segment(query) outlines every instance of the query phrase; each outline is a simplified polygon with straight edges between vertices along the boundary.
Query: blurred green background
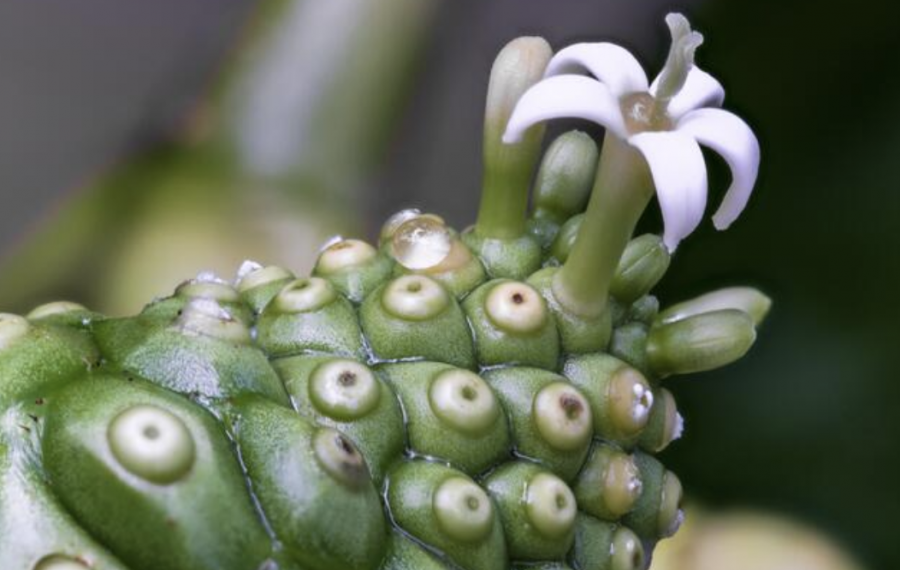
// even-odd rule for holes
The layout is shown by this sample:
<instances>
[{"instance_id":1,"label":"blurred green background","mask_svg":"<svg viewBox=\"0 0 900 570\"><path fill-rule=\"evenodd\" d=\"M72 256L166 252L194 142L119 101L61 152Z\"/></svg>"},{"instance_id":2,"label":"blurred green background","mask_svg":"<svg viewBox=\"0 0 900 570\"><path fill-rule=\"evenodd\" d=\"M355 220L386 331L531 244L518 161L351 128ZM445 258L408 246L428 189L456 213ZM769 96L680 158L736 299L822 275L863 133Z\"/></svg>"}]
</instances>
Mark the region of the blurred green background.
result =
<instances>
[{"instance_id":1,"label":"blurred green background","mask_svg":"<svg viewBox=\"0 0 900 570\"><path fill-rule=\"evenodd\" d=\"M40 302L64 297L116 314L134 310L202 269L231 272L247 256L308 271L320 241L336 233L372 238L382 218L406 205L439 212L459 228L473 221L480 181L480 129L487 75L496 50L518 34L542 34L557 48L579 40L611 40L631 48L652 73L662 64L668 43L662 17L670 10L684 11L707 38L697 61L726 85L726 105L754 126L764 149L761 177L749 210L729 232L716 233L708 222L681 247L659 297L669 303L721 285L751 283L774 297L774 308L750 357L722 371L672 383L687 423L688 442L673 446L663 458L683 477L690 495L713 507L750 506L785 514L827 532L871 568L900 568L895 532L900 501L899 333L900 223L900 7L889 1L828 2L736 0L645 1L597 0L285 0L263 3L203 0L156 2L86 0L82 2L9 0L0 5L0 309L21 312ZM710 154L714 204L729 180L725 166ZM643 220L649 230L659 229L658 215Z\"/></svg>"}]
</instances>

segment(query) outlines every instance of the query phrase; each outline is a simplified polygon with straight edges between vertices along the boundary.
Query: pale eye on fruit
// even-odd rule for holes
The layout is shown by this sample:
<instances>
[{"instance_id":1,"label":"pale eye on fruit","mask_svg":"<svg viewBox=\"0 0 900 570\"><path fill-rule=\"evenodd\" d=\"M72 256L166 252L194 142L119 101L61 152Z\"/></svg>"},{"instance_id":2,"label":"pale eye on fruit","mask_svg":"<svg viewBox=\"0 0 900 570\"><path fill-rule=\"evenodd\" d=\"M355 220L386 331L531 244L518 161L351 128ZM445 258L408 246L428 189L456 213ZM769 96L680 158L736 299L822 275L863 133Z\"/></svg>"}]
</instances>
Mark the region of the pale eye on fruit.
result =
<instances>
[{"instance_id":1,"label":"pale eye on fruit","mask_svg":"<svg viewBox=\"0 0 900 570\"><path fill-rule=\"evenodd\" d=\"M195 445L192 435L182 420L164 409L150 405L136 405L119 414L111 423L108 430L108 439L111 451L120 464L131 473L153 483L164 485L174 483L188 474L195 460Z\"/></svg>"},{"instance_id":2,"label":"pale eye on fruit","mask_svg":"<svg viewBox=\"0 0 900 570\"><path fill-rule=\"evenodd\" d=\"M451 477L442 483L435 492L433 507L439 525L446 534L458 540L468 542L481 540L489 533L493 523L493 505L490 499L482 488L470 480L460 477Z\"/></svg>"}]
</instances>

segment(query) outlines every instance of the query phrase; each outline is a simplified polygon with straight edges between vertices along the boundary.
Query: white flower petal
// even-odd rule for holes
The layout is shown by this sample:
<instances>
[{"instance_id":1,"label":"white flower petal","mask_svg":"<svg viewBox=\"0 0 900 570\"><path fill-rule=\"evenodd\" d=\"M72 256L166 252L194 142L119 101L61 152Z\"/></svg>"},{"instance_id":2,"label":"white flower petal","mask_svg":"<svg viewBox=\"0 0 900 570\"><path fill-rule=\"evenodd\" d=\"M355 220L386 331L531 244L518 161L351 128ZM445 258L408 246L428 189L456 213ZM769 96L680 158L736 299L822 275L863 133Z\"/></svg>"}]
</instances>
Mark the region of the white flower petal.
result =
<instances>
[{"instance_id":1,"label":"white flower petal","mask_svg":"<svg viewBox=\"0 0 900 570\"><path fill-rule=\"evenodd\" d=\"M626 131L620 107L617 100L606 86L591 78L575 75L561 75L542 80L526 91L519 100L510 117L502 141L508 144L519 141L526 130L537 123L550 119L563 118L581 118L600 124L620 137L625 138Z\"/></svg>"},{"instance_id":2,"label":"white flower petal","mask_svg":"<svg viewBox=\"0 0 900 570\"><path fill-rule=\"evenodd\" d=\"M669 101L668 110L669 114L674 120L678 120L681 116L690 111L704 107L720 107L724 100L724 90L721 84L713 77L700 69L695 64L689 72L684 87ZM650 87L650 93L655 96L659 75Z\"/></svg>"},{"instance_id":3,"label":"white flower petal","mask_svg":"<svg viewBox=\"0 0 900 570\"><path fill-rule=\"evenodd\" d=\"M705 164L699 145L690 135L677 132L645 132L632 137L627 141L639 150L647 161L656 188L656 192L662 211L665 226L663 240L670 252L675 250L679 242L697 228L703 216L706 204L707 188L707 180Z\"/></svg>"},{"instance_id":4,"label":"white flower petal","mask_svg":"<svg viewBox=\"0 0 900 570\"><path fill-rule=\"evenodd\" d=\"M629 51L617 45L609 43L583 43L570 46L557 53L549 62L545 73L546 77L567 74L573 74L587 71L607 86L616 98L635 92L646 92L648 88L648 79L640 64Z\"/></svg>"},{"instance_id":5,"label":"white flower petal","mask_svg":"<svg viewBox=\"0 0 900 570\"><path fill-rule=\"evenodd\" d=\"M740 214L746 205L756 182L760 160L760 145L755 135L744 121L732 113L717 109L699 109L685 115L676 125L676 130L692 136L701 144L707 146L722 156L729 166L732 174L732 182L719 208L713 217L714 225L721 230L727 229Z\"/></svg>"}]
</instances>

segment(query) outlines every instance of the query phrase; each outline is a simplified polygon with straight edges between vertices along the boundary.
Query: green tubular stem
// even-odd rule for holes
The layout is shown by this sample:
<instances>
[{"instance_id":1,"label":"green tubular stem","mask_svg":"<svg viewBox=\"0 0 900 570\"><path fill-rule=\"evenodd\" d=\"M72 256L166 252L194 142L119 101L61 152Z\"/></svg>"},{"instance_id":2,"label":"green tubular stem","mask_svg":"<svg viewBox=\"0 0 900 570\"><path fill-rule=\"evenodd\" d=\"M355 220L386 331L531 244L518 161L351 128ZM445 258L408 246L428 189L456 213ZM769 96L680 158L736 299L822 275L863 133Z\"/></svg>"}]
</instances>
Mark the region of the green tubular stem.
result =
<instances>
[{"instance_id":1,"label":"green tubular stem","mask_svg":"<svg viewBox=\"0 0 900 570\"><path fill-rule=\"evenodd\" d=\"M516 102L527 89L541 79L553 51L543 38L525 37L515 39L503 48L494 62L489 83L485 116L483 157L484 167L482 195L475 231L480 238L515 239L525 234L529 186L537 163L544 131L543 124L530 128L521 141L515 144L504 144L501 138Z\"/></svg>"},{"instance_id":2,"label":"green tubular stem","mask_svg":"<svg viewBox=\"0 0 900 570\"><path fill-rule=\"evenodd\" d=\"M622 254L640 217L653 194L653 184L645 161L638 151L614 135L607 134L604 141L598 172L584 219L569 257L554 278L552 285L554 296L566 310L585 318L600 316L605 310L611 282Z\"/></svg>"}]
</instances>

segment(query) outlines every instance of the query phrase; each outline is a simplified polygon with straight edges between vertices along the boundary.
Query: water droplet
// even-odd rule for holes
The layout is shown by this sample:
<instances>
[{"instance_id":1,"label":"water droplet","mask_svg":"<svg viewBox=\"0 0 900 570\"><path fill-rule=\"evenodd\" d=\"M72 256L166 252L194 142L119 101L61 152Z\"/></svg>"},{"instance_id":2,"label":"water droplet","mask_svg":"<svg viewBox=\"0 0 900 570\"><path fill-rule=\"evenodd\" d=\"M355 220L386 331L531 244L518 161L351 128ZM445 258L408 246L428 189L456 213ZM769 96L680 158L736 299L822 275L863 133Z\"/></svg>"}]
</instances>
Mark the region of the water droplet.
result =
<instances>
[{"instance_id":1,"label":"water droplet","mask_svg":"<svg viewBox=\"0 0 900 570\"><path fill-rule=\"evenodd\" d=\"M383 242L391 239L400 225L420 215L421 211L414 208L409 208L397 212L390 217L383 225L380 234L380 241Z\"/></svg>"},{"instance_id":2,"label":"water droplet","mask_svg":"<svg viewBox=\"0 0 900 570\"><path fill-rule=\"evenodd\" d=\"M431 268L442 262L450 253L453 238L448 228L436 218L425 216L417 216L401 224L394 233L392 240L392 253L396 260L405 267L412 270L419 270Z\"/></svg>"}]
</instances>

